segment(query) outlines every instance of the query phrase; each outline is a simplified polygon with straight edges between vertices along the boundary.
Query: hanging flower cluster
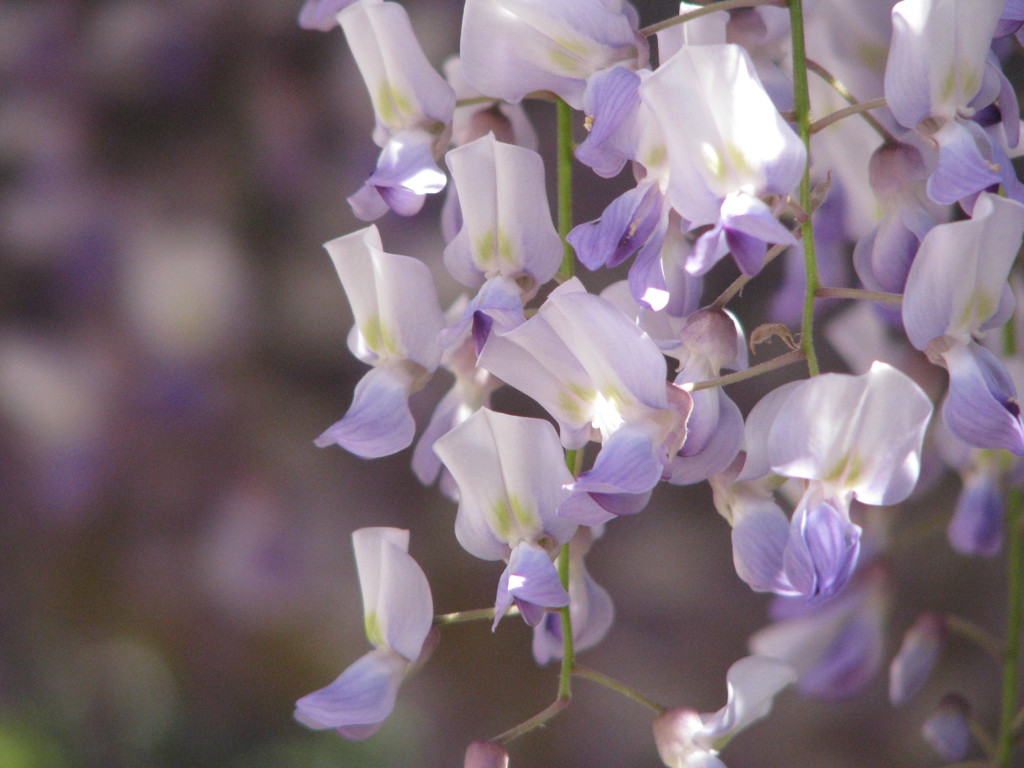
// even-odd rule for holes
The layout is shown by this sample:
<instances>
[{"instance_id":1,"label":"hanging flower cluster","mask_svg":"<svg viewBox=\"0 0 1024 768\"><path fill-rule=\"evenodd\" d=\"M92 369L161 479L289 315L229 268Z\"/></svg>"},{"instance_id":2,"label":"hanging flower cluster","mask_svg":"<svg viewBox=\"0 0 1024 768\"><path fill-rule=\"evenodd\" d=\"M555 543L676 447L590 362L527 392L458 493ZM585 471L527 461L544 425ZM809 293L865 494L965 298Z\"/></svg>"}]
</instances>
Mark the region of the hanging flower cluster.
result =
<instances>
[{"instance_id":1,"label":"hanging flower cluster","mask_svg":"<svg viewBox=\"0 0 1024 768\"><path fill-rule=\"evenodd\" d=\"M612 598L586 571L585 554L621 516L641 514L659 485L710 482L716 508L731 528L735 573L755 591L775 593L772 624L750 639L751 652L728 670L728 704L710 716L652 703L656 750L668 767L723 766L717 754L735 734L770 711L774 697L792 682L810 696L852 695L882 666L891 597L885 536L874 511L912 498L924 463L949 465L965 484L948 535L959 552L992 555L999 550L1005 492L1024 447L1024 423L1016 399L1013 271L1024 234L1024 192L1010 162L1021 134L1017 99L1000 63L1024 21L1021 3L1008 0L819 0L804 7L800 0L681 6L680 15L644 30L627 0L466 0L459 53L439 74L426 60L404 8L382 0L308 0L299 19L304 27L343 30L374 105L378 166L348 201L359 218L418 214L427 195L446 190L443 264L467 292L445 312L423 262L386 252L375 225L326 243L355 318L348 347L372 368L357 385L349 411L315 441L372 459L412 446L417 430L408 399L441 369L455 377L413 450L414 473L458 503L453 533L470 555L505 564L495 572L493 609L473 611L497 629L503 616L517 613L533 630L536 662L561 661L559 700L543 714L493 740L470 744L466 766L507 765L507 743L565 706L577 652L598 643L613 624ZM433 606L425 576L408 554L408 531L373 527L353 534L371 651L325 688L298 701L296 716L305 724L361 739L376 731L393 706L400 681L429 655ZM801 316L799 338L777 322L752 330L751 347L777 335L792 348L773 360L749 366L740 294L765 296L763 268L787 250L787 274L772 306L784 318ZM574 158L606 179L630 166L635 183L592 222L571 222L572 122L587 133ZM893 664L891 698L901 704L918 690L938 657L947 623L934 616L916 623ZM536 135L519 103L530 97L559 103L559 226L553 223ZM842 312L827 334L849 369L818 375L815 305L822 298L859 300L861 314ZM768 390L745 416L723 387L804 360L811 375ZM925 735L948 760L961 760L970 748L961 708L948 704L925 725ZM510 386L538 403L552 421L492 411L491 393ZM632 259L627 278L596 294L575 275L575 261L594 272ZM719 297L704 295L704 277L735 278ZM1003 722L996 759L1008 761L1015 733ZM944 396L933 365L949 371ZM943 418L927 433L938 398ZM657 62L647 40L657 33Z\"/></svg>"}]
</instances>

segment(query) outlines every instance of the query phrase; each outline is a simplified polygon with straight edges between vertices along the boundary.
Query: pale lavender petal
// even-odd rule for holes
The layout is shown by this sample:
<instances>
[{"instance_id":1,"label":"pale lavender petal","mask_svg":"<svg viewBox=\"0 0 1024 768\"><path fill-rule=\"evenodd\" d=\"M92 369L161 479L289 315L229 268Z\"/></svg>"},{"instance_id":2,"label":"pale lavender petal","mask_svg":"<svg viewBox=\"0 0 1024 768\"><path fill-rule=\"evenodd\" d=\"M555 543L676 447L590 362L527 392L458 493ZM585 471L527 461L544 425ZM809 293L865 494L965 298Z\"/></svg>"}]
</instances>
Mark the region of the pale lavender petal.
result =
<instances>
[{"instance_id":1,"label":"pale lavender petal","mask_svg":"<svg viewBox=\"0 0 1024 768\"><path fill-rule=\"evenodd\" d=\"M433 621L433 607L431 591L425 575L420 567L405 549L384 541L381 545L380 589L375 616L376 622L381 628L386 645L411 663L419 658Z\"/></svg>"},{"instance_id":2,"label":"pale lavender petal","mask_svg":"<svg viewBox=\"0 0 1024 768\"><path fill-rule=\"evenodd\" d=\"M527 608L524 612L523 604L541 608L559 608L569 604L569 596L561 582L557 568L546 551L535 545L524 542L513 550L508 564L499 581L496 603L495 621L492 626L492 632L514 600L519 606L525 620L535 627L543 614Z\"/></svg>"},{"instance_id":3,"label":"pale lavender petal","mask_svg":"<svg viewBox=\"0 0 1024 768\"><path fill-rule=\"evenodd\" d=\"M686 261L685 269L688 274L695 276L701 276L707 272L729 252L724 222L718 220L710 229L702 234L696 241Z\"/></svg>"},{"instance_id":4,"label":"pale lavender petal","mask_svg":"<svg viewBox=\"0 0 1024 768\"><path fill-rule=\"evenodd\" d=\"M905 635L899 651L890 664L889 673L889 699L892 704L898 706L907 702L920 690L930 674L939 656L944 634L944 623L938 615L930 613L921 615Z\"/></svg>"},{"instance_id":5,"label":"pale lavender petal","mask_svg":"<svg viewBox=\"0 0 1024 768\"><path fill-rule=\"evenodd\" d=\"M635 159L628 148L615 140L620 127L633 121L640 103L638 91L641 81L639 75L624 67L614 67L606 71L597 73L589 80L584 98L584 110L592 119L592 125L587 137L576 149L575 156L579 161L593 169L600 177L611 178L619 174L627 160Z\"/></svg>"},{"instance_id":6,"label":"pale lavender petal","mask_svg":"<svg viewBox=\"0 0 1024 768\"><path fill-rule=\"evenodd\" d=\"M783 594L792 594L792 588L784 574L783 558L789 536L789 522L781 510L773 504L768 504L743 516L732 532L733 560L738 576L754 590L760 592L768 591Z\"/></svg>"},{"instance_id":7,"label":"pale lavender petal","mask_svg":"<svg viewBox=\"0 0 1024 768\"><path fill-rule=\"evenodd\" d=\"M571 496L558 507L557 515L587 526L594 526L602 524L615 518L616 514L605 507L601 502L606 497L615 498L614 495L602 494L579 493ZM649 498L649 494L645 495Z\"/></svg>"},{"instance_id":8,"label":"pale lavender petal","mask_svg":"<svg viewBox=\"0 0 1024 768\"><path fill-rule=\"evenodd\" d=\"M352 404L345 416L329 428L314 441L319 448L335 444L362 458L378 458L396 453L411 445L415 434L415 423L408 404L408 378L389 368L375 368L365 374L356 387Z\"/></svg>"},{"instance_id":9,"label":"pale lavender petal","mask_svg":"<svg viewBox=\"0 0 1024 768\"><path fill-rule=\"evenodd\" d=\"M414 473L421 483L429 486L435 482L442 469L442 463L435 453L433 447L436 440L448 433L453 426L455 415L459 407L463 405L463 400L458 389L452 389L439 401L426 428L417 442L413 452L412 467Z\"/></svg>"},{"instance_id":10,"label":"pale lavender petal","mask_svg":"<svg viewBox=\"0 0 1024 768\"><path fill-rule=\"evenodd\" d=\"M384 215L389 209L388 203L384 199L376 187L364 183L362 187L346 199L349 204L355 216L363 221L374 221Z\"/></svg>"},{"instance_id":11,"label":"pale lavender petal","mask_svg":"<svg viewBox=\"0 0 1024 768\"><path fill-rule=\"evenodd\" d=\"M859 614L852 617L835 636L818 663L805 674L798 683L798 687L805 693L828 699L844 698L858 692L878 671L884 657L885 645L885 635L878 621L873 617Z\"/></svg>"},{"instance_id":12,"label":"pale lavender petal","mask_svg":"<svg viewBox=\"0 0 1024 768\"><path fill-rule=\"evenodd\" d=\"M741 448L744 435L744 425L742 415L738 407L721 388L716 388L718 416L715 428L708 441L695 453L688 453L687 448L690 438L689 432L681 452L672 459L670 482L675 485L686 485L702 481L725 470L737 456Z\"/></svg>"},{"instance_id":13,"label":"pale lavender petal","mask_svg":"<svg viewBox=\"0 0 1024 768\"><path fill-rule=\"evenodd\" d=\"M307 695L296 701L295 718L308 727L318 729L362 726L365 728L345 733L351 738L366 738L379 727L393 709L398 688L409 665L408 661L390 649L382 648L367 653L345 670L333 683L322 689Z\"/></svg>"},{"instance_id":14,"label":"pale lavender petal","mask_svg":"<svg viewBox=\"0 0 1024 768\"><path fill-rule=\"evenodd\" d=\"M442 191L447 182L447 177L438 167L434 159L432 149L433 137L421 130L411 130L401 132L391 137L379 156L376 170L364 183L364 187L371 187L391 209L403 216L414 216L422 207L426 195ZM367 192L362 191L348 199L358 217L361 212L372 213L378 209Z\"/></svg>"},{"instance_id":15,"label":"pale lavender petal","mask_svg":"<svg viewBox=\"0 0 1024 768\"><path fill-rule=\"evenodd\" d=\"M897 503L907 497L915 486L920 467L921 444L932 410L931 401L914 381L892 366L875 361L868 373L857 376L842 374L824 374L803 382L795 395L788 398L771 425L768 438L768 450L771 467L780 475L818 480L827 484L831 494L855 493L861 502L877 505ZM750 433L748 418L748 445Z\"/></svg>"},{"instance_id":16,"label":"pale lavender petal","mask_svg":"<svg viewBox=\"0 0 1024 768\"><path fill-rule=\"evenodd\" d=\"M299 26L305 29L322 31L327 32L338 26L337 13L356 0L306 0L301 9L298 19Z\"/></svg>"},{"instance_id":17,"label":"pale lavender petal","mask_svg":"<svg viewBox=\"0 0 1024 768\"><path fill-rule=\"evenodd\" d=\"M768 445L770 431L786 401L805 382L801 381L793 381L769 391L751 410L745 424L745 446L746 456L743 468L737 479L741 481L763 477L771 471L772 465Z\"/></svg>"},{"instance_id":18,"label":"pale lavender petal","mask_svg":"<svg viewBox=\"0 0 1024 768\"><path fill-rule=\"evenodd\" d=\"M947 539L954 550L964 555L994 556L1001 550L1004 512L1002 493L995 479L985 473L967 480L958 498L956 508L947 528Z\"/></svg>"},{"instance_id":19,"label":"pale lavender petal","mask_svg":"<svg viewBox=\"0 0 1024 768\"><path fill-rule=\"evenodd\" d=\"M615 493L640 494L651 490L661 478L664 468L650 435L645 432L627 427L623 427L612 434L603 445L591 469L581 474L569 487L573 493Z\"/></svg>"},{"instance_id":20,"label":"pale lavender petal","mask_svg":"<svg viewBox=\"0 0 1024 768\"><path fill-rule=\"evenodd\" d=\"M950 378L949 388L942 412L945 424L955 435L969 444L981 448L1005 448L1018 455L1024 455L1024 427L1014 385L1001 362L991 351L973 342L966 347L955 347L944 355Z\"/></svg>"},{"instance_id":21,"label":"pale lavender petal","mask_svg":"<svg viewBox=\"0 0 1024 768\"><path fill-rule=\"evenodd\" d=\"M964 344L1000 310L1009 272L1019 249L1024 228L1024 205L984 192L975 203L972 219L937 225L925 236L907 278L903 308L904 323L908 337L915 347L924 350L932 339L947 335Z\"/></svg>"},{"instance_id":22,"label":"pale lavender petal","mask_svg":"<svg viewBox=\"0 0 1024 768\"><path fill-rule=\"evenodd\" d=\"M499 333L509 332L525 320L521 291L514 281L501 276L492 278L485 283L464 310L461 317L438 335L438 344L444 348L448 348L462 341L467 330L471 325L477 355L478 356L495 325Z\"/></svg>"},{"instance_id":23,"label":"pale lavender petal","mask_svg":"<svg viewBox=\"0 0 1024 768\"><path fill-rule=\"evenodd\" d=\"M809 602L820 602L833 596L847 583L856 565L860 547L861 529L849 521L827 501L799 507L792 519L784 560L785 576L797 594L805 596Z\"/></svg>"},{"instance_id":24,"label":"pale lavender petal","mask_svg":"<svg viewBox=\"0 0 1024 768\"><path fill-rule=\"evenodd\" d=\"M965 125L956 121L950 121L933 136L939 145L938 164L927 184L927 193L932 200L941 204L951 204L1000 183L1000 176L977 147L979 139L987 145L989 140L982 130L972 131Z\"/></svg>"},{"instance_id":25,"label":"pale lavender petal","mask_svg":"<svg viewBox=\"0 0 1024 768\"><path fill-rule=\"evenodd\" d=\"M632 295L637 303L648 307L656 312L666 308L673 297L664 272L663 246L667 236L670 209L663 201L661 216L656 227L638 253L628 273L628 284ZM685 275L682 269L675 269L679 275Z\"/></svg>"},{"instance_id":26,"label":"pale lavender petal","mask_svg":"<svg viewBox=\"0 0 1024 768\"><path fill-rule=\"evenodd\" d=\"M720 748L729 737L767 715L771 710L774 698L782 689L796 681L797 675L793 667L781 659L764 656L748 656L732 664L727 673L728 700L725 707L704 720L704 729L699 739L714 748Z\"/></svg>"}]
</instances>

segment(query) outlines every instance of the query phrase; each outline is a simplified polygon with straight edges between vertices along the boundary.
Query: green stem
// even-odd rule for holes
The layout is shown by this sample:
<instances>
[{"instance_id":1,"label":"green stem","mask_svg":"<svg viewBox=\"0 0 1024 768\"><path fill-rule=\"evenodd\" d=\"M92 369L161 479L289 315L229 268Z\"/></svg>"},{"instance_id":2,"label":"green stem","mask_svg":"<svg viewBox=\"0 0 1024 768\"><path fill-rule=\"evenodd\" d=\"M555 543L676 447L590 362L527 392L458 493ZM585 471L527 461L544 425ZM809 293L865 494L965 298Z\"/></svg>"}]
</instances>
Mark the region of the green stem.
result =
<instances>
[{"instance_id":1,"label":"green stem","mask_svg":"<svg viewBox=\"0 0 1024 768\"><path fill-rule=\"evenodd\" d=\"M948 630L957 634L972 642L993 658L997 663L1002 661L1004 657L1004 648L1002 643L986 629L966 619L954 614L944 614L943 619Z\"/></svg>"},{"instance_id":2,"label":"green stem","mask_svg":"<svg viewBox=\"0 0 1024 768\"><path fill-rule=\"evenodd\" d=\"M572 207L572 167L573 155L572 108L563 100L559 98L556 105L557 114L557 201L558 232L563 242L563 260L556 279L560 283L573 278L575 254L566 237L572 229L573 216Z\"/></svg>"},{"instance_id":3,"label":"green stem","mask_svg":"<svg viewBox=\"0 0 1024 768\"><path fill-rule=\"evenodd\" d=\"M567 698L559 698L539 713L516 726L495 737L492 741L505 744L546 723L568 705L569 701Z\"/></svg>"},{"instance_id":4,"label":"green stem","mask_svg":"<svg viewBox=\"0 0 1024 768\"><path fill-rule=\"evenodd\" d=\"M559 679L558 697L567 701L571 698L571 678L573 669L575 665L574 646L570 605L566 605L560 609L561 625L563 640L563 653ZM567 592L569 588L570 566L570 543L563 544L559 554L558 569L561 582Z\"/></svg>"},{"instance_id":5,"label":"green stem","mask_svg":"<svg viewBox=\"0 0 1024 768\"><path fill-rule=\"evenodd\" d=\"M496 610L492 607L462 611L445 614L436 615L433 620L434 624L441 625L450 625L478 621L493 620ZM513 606L503 615L507 616L518 615L519 611L518 607Z\"/></svg>"},{"instance_id":6,"label":"green stem","mask_svg":"<svg viewBox=\"0 0 1024 768\"><path fill-rule=\"evenodd\" d=\"M611 689L636 702L650 709L659 715L665 712L666 708L649 698L620 682L600 672L577 664L573 670L573 674L588 679Z\"/></svg>"},{"instance_id":7,"label":"green stem","mask_svg":"<svg viewBox=\"0 0 1024 768\"><path fill-rule=\"evenodd\" d=\"M811 134L816 133L846 117L857 114L865 115L871 109L876 109L887 105L886 99L882 98L878 98L867 102L857 103L836 111L814 122L810 128Z\"/></svg>"},{"instance_id":8,"label":"green stem","mask_svg":"<svg viewBox=\"0 0 1024 768\"><path fill-rule=\"evenodd\" d=\"M811 123L806 51L804 35L802 0L789 0L789 5L793 54L794 106L799 134L807 152L807 160L800 186L800 205L806 211L811 212L810 152ZM812 219L809 215L801 224L805 260L806 288L801 331L801 347L806 355L810 375L818 375L819 369L813 338L814 303L819 284Z\"/></svg>"},{"instance_id":9,"label":"green stem","mask_svg":"<svg viewBox=\"0 0 1024 768\"><path fill-rule=\"evenodd\" d=\"M805 356L803 350L797 349L767 361L738 372L695 383L681 385L688 391L695 391L712 388L718 386L723 386L741 381L778 369L802 360Z\"/></svg>"},{"instance_id":10,"label":"green stem","mask_svg":"<svg viewBox=\"0 0 1024 768\"><path fill-rule=\"evenodd\" d=\"M710 3L701 8L664 20L639 30L639 35L650 36L676 25L716 12L762 5L778 5L778 0L722 0L718 2Z\"/></svg>"},{"instance_id":11,"label":"green stem","mask_svg":"<svg viewBox=\"0 0 1024 768\"><path fill-rule=\"evenodd\" d=\"M902 295L897 293L879 292L853 288L829 287L819 287L816 293L816 298L823 299L835 298L840 299L864 299L884 303L898 305L902 303Z\"/></svg>"},{"instance_id":12,"label":"green stem","mask_svg":"<svg viewBox=\"0 0 1024 768\"><path fill-rule=\"evenodd\" d=\"M563 259L557 278L560 283L574 276L574 251L566 239L573 225L572 194L572 163L573 157L572 108L560 97L557 102L557 180L558 202L558 230L564 246ZM560 608L561 625L563 640L563 650L558 689L558 700L567 704L571 696L571 674L575 660L570 605ZM562 545L558 560L559 577L563 586L568 592L570 571L570 543ZM579 476L584 454L582 450L566 451L566 463L574 477Z\"/></svg>"},{"instance_id":13,"label":"green stem","mask_svg":"<svg viewBox=\"0 0 1024 768\"><path fill-rule=\"evenodd\" d=\"M998 768L1010 768L1015 736L1013 725L1018 710L1018 688L1020 668L1020 653L1022 626L1022 598L1024 594L1024 493L1018 488L1011 488L1007 496L1006 523L1008 585L1007 592L1007 629L1004 648L1001 714L994 765Z\"/></svg>"},{"instance_id":14,"label":"green stem","mask_svg":"<svg viewBox=\"0 0 1024 768\"><path fill-rule=\"evenodd\" d=\"M808 59L807 64L808 70L815 73L833 88L851 106L860 103L845 86L826 69L815 61ZM884 140L890 143L897 143L897 138L868 113L862 113L863 119L869 123Z\"/></svg>"}]
</instances>

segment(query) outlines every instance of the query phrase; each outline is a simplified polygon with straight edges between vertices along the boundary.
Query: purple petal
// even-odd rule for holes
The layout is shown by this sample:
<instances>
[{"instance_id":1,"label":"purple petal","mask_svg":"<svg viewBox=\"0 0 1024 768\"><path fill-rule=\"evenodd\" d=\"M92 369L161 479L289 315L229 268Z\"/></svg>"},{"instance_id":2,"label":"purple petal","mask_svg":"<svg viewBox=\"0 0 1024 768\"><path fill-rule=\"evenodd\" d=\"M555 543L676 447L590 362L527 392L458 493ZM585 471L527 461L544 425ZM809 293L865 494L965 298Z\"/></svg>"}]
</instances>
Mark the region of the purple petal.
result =
<instances>
[{"instance_id":1,"label":"purple petal","mask_svg":"<svg viewBox=\"0 0 1024 768\"><path fill-rule=\"evenodd\" d=\"M990 141L981 129L976 129L980 136L959 122L950 121L933 136L939 145L938 164L927 184L927 193L932 200L941 204L951 204L1001 182L999 174L982 154L978 147L978 138L988 145Z\"/></svg>"},{"instance_id":2,"label":"purple petal","mask_svg":"<svg viewBox=\"0 0 1024 768\"><path fill-rule=\"evenodd\" d=\"M295 718L303 724L315 729L336 728L351 739L366 738L377 730L393 709L399 685L410 663L388 648L381 648L364 655L349 667L331 684L298 700L296 704ZM348 729L349 726L363 726L359 728Z\"/></svg>"},{"instance_id":3,"label":"purple petal","mask_svg":"<svg viewBox=\"0 0 1024 768\"><path fill-rule=\"evenodd\" d=\"M375 190L388 207L403 216L412 216L419 212L425 199L425 195L441 191L446 186L447 178L434 161L431 144L434 138L420 129L401 132L391 137L379 156L376 170L363 185ZM370 203L372 199L366 191L362 190L348 199L358 217L363 218L363 213L372 214L380 207Z\"/></svg>"},{"instance_id":4,"label":"purple petal","mask_svg":"<svg viewBox=\"0 0 1024 768\"><path fill-rule=\"evenodd\" d=\"M513 551L507 567L500 578L496 597L495 616L492 631L496 628L502 617L514 600L518 605L525 621L535 627L542 617L544 608L557 608L569 605L569 596L561 582L557 568L546 551L535 545L525 542L517 546Z\"/></svg>"},{"instance_id":5,"label":"purple petal","mask_svg":"<svg viewBox=\"0 0 1024 768\"><path fill-rule=\"evenodd\" d=\"M412 443L415 433L415 423L408 404L408 380L403 376L389 368L375 368L368 372L356 387L352 404L345 416L329 428L314 441L319 448L335 444L362 458L377 458L390 455L402 450Z\"/></svg>"},{"instance_id":6,"label":"purple petal","mask_svg":"<svg viewBox=\"0 0 1024 768\"><path fill-rule=\"evenodd\" d=\"M600 218L577 226L569 234L567 238L580 260L588 269L595 270L603 266L614 267L621 263L644 245L662 220L667 218L667 209L664 205L664 198L655 183L642 183L616 198L605 210Z\"/></svg>"},{"instance_id":7,"label":"purple petal","mask_svg":"<svg viewBox=\"0 0 1024 768\"><path fill-rule=\"evenodd\" d=\"M574 493L583 492L640 494L651 490L663 476L663 467L650 436L642 431L621 427L604 444L591 469L583 473L569 487Z\"/></svg>"},{"instance_id":8,"label":"purple petal","mask_svg":"<svg viewBox=\"0 0 1024 768\"><path fill-rule=\"evenodd\" d=\"M792 594L792 589L784 574L783 558L789 536L789 522L779 508L773 504L744 515L732 532L733 559L738 576L754 590L760 592L770 591L782 594Z\"/></svg>"},{"instance_id":9,"label":"purple petal","mask_svg":"<svg viewBox=\"0 0 1024 768\"><path fill-rule=\"evenodd\" d=\"M691 435L689 431L681 452L672 459L670 483L676 485L686 485L702 481L713 475L723 471L732 463L741 448L744 434L744 425L742 415L737 406L720 387L715 391L717 402L715 406L718 412L713 431L698 451L692 453L687 450ZM695 410L699 393L694 393ZM693 419L693 415L687 424L688 430Z\"/></svg>"},{"instance_id":10,"label":"purple petal","mask_svg":"<svg viewBox=\"0 0 1024 768\"><path fill-rule=\"evenodd\" d=\"M615 135L623 123L629 124L634 119L640 102L638 91L641 80L637 74L623 67L614 67L609 70L596 74L590 79L584 98L584 109L592 118L592 126L587 138L576 148L575 155L579 161L593 169L600 177L611 178L619 174L626 161L634 158L614 141Z\"/></svg>"},{"instance_id":11,"label":"purple petal","mask_svg":"<svg viewBox=\"0 0 1024 768\"><path fill-rule=\"evenodd\" d=\"M951 432L969 444L981 448L1005 448L1018 455L1024 455L1024 427L1014 385L1001 361L989 350L971 341L967 347L956 347L943 356L949 370L950 384L942 412L945 423Z\"/></svg>"},{"instance_id":12,"label":"purple petal","mask_svg":"<svg viewBox=\"0 0 1024 768\"><path fill-rule=\"evenodd\" d=\"M797 593L805 596L809 602L819 602L832 596L844 586L852 574L859 554L861 529L846 519L827 500L808 506L802 506L794 513L784 558L785 576Z\"/></svg>"},{"instance_id":13,"label":"purple petal","mask_svg":"<svg viewBox=\"0 0 1024 768\"><path fill-rule=\"evenodd\" d=\"M954 550L964 555L994 556L1001 550L1004 510L1002 494L995 479L985 473L966 480L957 502L956 508L947 528L947 539Z\"/></svg>"}]
</instances>

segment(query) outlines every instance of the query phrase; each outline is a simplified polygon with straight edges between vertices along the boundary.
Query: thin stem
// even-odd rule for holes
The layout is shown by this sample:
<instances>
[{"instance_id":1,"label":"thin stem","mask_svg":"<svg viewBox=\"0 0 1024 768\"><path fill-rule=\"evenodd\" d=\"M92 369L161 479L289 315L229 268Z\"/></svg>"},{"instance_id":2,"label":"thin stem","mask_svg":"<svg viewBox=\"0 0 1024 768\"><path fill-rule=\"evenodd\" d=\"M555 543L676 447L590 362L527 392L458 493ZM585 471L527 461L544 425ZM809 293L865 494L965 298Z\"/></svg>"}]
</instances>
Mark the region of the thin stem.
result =
<instances>
[{"instance_id":1,"label":"thin stem","mask_svg":"<svg viewBox=\"0 0 1024 768\"><path fill-rule=\"evenodd\" d=\"M849 105L855 105L860 103L844 85L828 70L813 60L807 58L807 66L808 70L815 73L833 88ZM864 112L862 116L886 142L896 143L896 138L884 126L868 113Z\"/></svg>"},{"instance_id":2,"label":"thin stem","mask_svg":"<svg viewBox=\"0 0 1024 768\"><path fill-rule=\"evenodd\" d=\"M721 309L738 294L740 293L745 285L755 276L742 274L734 280L710 306L713 309ZM764 263L766 265L784 251L790 245L786 244L778 244L773 246L767 251ZM794 234L798 230L792 230Z\"/></svg>"},{"instance_id":3,"label":"thin stem","mask_svg":"<svg viewBox=\"0 0 1024 768\"><path fill-rule=\"evenodd\" d=\"M559 98L556 105L557 113L557 205L558 231L563 243L563 260L556 279L560 283L573 278L575 253L566 239L572 228L572 167L573 155L572 108L563 100Z\"/></svg>"},{"instance_id":4,"label":"thin stem","mask_svg":"<svg viewBox=\"0 0 1024 768\"><path fill-rule=\"evenodd\" d=\"M972 736L989 758L994 756L996 749L996 744L991 735L980 721L973 717L968 718L968 727Z\"/></svg>"},{"instance_id":5,"label":"thin stem","mask_svg":"<svg viewBox=\"0 0 1024 768\"><path fill-rule=\"evenodd\" d=\"M997 663L1002 661L1004 657L1004 650L1003 643L986 629L969 620L954 614L944 614L944 619L947 629L969 640L979 647L994 659Z\"/></svg>"},{"instance_id":6,"label":"thin stem","mask_svg":"<svg viewBox=\"0 0 1024 768\"><path fill-rule=\"evenodd\" d=\"M570 604L560 608L561 628L563 639L563 650L558 689L558 697L567 701L571 698L571 675L575 664L574 649L574 643ZM558 565L559 576L563 587L567 592L569 588L570 566L570 543L563 544L559 554Z\"/></svg>"},{"instance_id":7,"label":"thin stem","mask_svg":"<svg viewBox=\"0 0 1024 768\"><path fill-rule=\"evenodd\" d=\"M590 680L609 688L638 703L650 709L659 715L665 712L666 708L635 690L603 673L577 664L573 670L573 674Z\"/></svg>"},{"instance_id":8,"label":"thin stem","mask_svg":"<svg viewBox=\"0 0 1024 768\"><path fill-rule=\"evenodd\" d=\"M789 0L789 5L793 54L794 106L799 134L807 153L807 159L800 185L800 206L806 211L811 212L810 149L810 106L807 73L807 61L804 32L802 0ZM801 346L806 356L810 375L818 375L819 368L813 340L814 303L819 284L812 218L810 214L801 224L805 261L806 287L801 334Z\"/></svg>"},{"instance_id":9,"label":"thin stem","mask_svg":"<svg viewBox=\"0 0 1024 768\"><path fill-rule=\"evenodd\" d=\"M493 620L496 610L492 607L436 615L433 620L434 624L444 626L479 621ZM518 607L513 605L503 616L511 616L518 615L519 611Z\"/></svg>"},{"instance_id":10,"label":"thin stem","mask_svg":"<svg viewBox=\"0 0 1024 768\"><path fill-rule=\"evenodd\" d=\"M716 12L762 5L779 5L778 0L722 0L718 2L710 3L701 8L661 21L639 30L639 35L650 36L676 25Z\"/></svg>"},{"instance_id":11,"label":"thin stem","mask_svg":"<svg viewBox=\"0 0 1024 768\"><path fill-rule=\"evenodd\" d=\"M814 122L810 128L811 134L816 133L846 117L857 114L867 114L868 110L880 108L887 105L886 98L878 98L866 102L858 103L836 111Z\"/></svg>"},{"instance_id":12,"label":"thin stem","mask_svg":"<svg viewBox=\"0 0 1024 768\"><path fill-rule=\"evenodd\" d=\"M1024 726L1024 707L1018 711L1011 724L1012 733L1017 734Z\"/></svg>"},{"instance_id":13,"label":"thin stem","mask_svg":"<svg viewBox=\"0 0 1024 768\"><path fill-rule=\"evenodd\" d=\"M738 372L695 383L688 383L681 385L688 391L697 391L731 384L751 378L787 366L804 359L805 355L802 349L796 349L765 362Z\"/></svg>"},{"instance_id":14,"label":"thin stem","mask_svg":"<svg viewBox=\"0 0 1024 768\"><path fill-rule=\"evenodd\" d=\"M569 698L559 698L539 713L516 726L495 737L492 741L505 744L544 724L556 715L569 704Z\"/></svg>"},{"instance_id":15,"label":"thin stem","mask_svg":"<svg viewBox=\"0 0 1024 768\"><path fill-rule=\"evenodd\" d=\"M816 293L816 299L861 299L896 305L900 305L902 301L902 295L897 293L879 292L853 288L831 287L819 287Z\"/></svg>"},{"instance_id":16,"label":"thin stem","mask_svg":"<svg viewBox=\"0 0 1024 768\"><path fill-rule=\"evenodd\" d=\"M1008 493L1006 512L1007 562L1008 581L1007 594L1007 627L1004 650L1001 717L994 765L998 768L1010 768L1014 742L1014 731L1013 724L1018 708L1018 688L1020 668L1020 651L1022 627L1022 598L1024 594L1024 494L1019 488L1011 488Z\"/></svg>"}]
</instances>

